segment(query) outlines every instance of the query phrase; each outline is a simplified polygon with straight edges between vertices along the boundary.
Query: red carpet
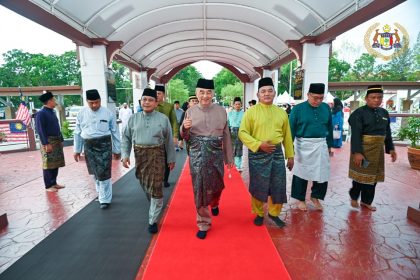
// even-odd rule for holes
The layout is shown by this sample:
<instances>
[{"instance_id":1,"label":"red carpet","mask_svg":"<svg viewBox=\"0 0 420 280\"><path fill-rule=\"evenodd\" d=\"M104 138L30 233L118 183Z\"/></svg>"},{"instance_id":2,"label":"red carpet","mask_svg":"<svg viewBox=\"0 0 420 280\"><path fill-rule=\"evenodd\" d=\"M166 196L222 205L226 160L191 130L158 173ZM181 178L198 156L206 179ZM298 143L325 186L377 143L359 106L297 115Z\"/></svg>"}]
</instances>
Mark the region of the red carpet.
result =
<instances>
[{"instance_id":1,"label":"red carpet","mask_svg":"<svg viewBox=\"0 0 420 280\"><path fill-rule=\"evenodd\" d=\"M253 215L250 208L250 196L237 171L232 171L232 176L230 180L225 171L225 183L226 187L221 198L219 216L213 217L212 226L205 240L200 240L195 235L197 230L191 179L187 162L180 178L173 197L158 236L148 264L142 278L154 280L161 279L255 279L261 278L270 279L291 279L273 243L265 226L258 227L253 224Z\"/></svg>"}]
</instances>

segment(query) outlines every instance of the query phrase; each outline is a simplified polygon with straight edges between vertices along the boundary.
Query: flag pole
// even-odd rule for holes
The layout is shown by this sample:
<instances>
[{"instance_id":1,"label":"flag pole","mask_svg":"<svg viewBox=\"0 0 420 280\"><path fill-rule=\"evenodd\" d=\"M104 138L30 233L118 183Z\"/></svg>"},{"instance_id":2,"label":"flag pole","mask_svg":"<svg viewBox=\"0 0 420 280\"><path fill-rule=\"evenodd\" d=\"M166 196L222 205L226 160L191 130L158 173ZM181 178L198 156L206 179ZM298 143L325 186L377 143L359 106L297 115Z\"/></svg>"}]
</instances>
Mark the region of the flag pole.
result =
<instances>
[{"instance_id":1,"label":"flag pole","mask_svg":"<svg viewBox=\"0 0 420 280\"><path fill-rule=\"evenodd\" d=\"M24 102L24 99L22 90L20 85L18 86L20 97L20 104L24 103L24 106L26 106L26 102ZM27 147L29 150L30 146L29 136L28 129L29 125L30 124L26 125L26 141ZM23 123L22 119L21 122Z\"/></svg>"}]
</instances>

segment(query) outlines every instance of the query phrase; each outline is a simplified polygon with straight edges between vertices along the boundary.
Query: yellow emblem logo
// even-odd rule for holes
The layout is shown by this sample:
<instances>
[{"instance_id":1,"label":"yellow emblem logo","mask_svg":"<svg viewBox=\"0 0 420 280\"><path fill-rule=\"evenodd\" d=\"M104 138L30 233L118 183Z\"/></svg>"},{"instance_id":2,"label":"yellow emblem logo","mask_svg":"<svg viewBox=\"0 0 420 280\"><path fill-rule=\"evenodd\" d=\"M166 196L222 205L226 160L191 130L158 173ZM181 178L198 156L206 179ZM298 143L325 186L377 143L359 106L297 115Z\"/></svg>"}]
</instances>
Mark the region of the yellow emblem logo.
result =
<instances>
[{"instance_id":1,"label":"yellow emblem logo","mask_svg":"<svg viewBox=\"0 0 420 280\"><path fill-rule=\"evenodd\" d=\"M386 61L390 60L393 56L397 56L407 50L409 45L409 37L407 32L405 28L401 25L397 23L394 23L394 29L389 24L385 24L380 30L380 23L376 23L369 27L364 37L364 44L369 53L374 56L382 59Z\"/></svg>"},{"instance_id":2,"label":"yellow emblem logo","mask_svg":"<svg viewBox=\"0 0 420 280\"><path fill-rule=\"evenodd\" d=\"M20 123L16 123L15 126L17 130L22 130L23 129L23 125Z\"/></svg>"}]
</instances>

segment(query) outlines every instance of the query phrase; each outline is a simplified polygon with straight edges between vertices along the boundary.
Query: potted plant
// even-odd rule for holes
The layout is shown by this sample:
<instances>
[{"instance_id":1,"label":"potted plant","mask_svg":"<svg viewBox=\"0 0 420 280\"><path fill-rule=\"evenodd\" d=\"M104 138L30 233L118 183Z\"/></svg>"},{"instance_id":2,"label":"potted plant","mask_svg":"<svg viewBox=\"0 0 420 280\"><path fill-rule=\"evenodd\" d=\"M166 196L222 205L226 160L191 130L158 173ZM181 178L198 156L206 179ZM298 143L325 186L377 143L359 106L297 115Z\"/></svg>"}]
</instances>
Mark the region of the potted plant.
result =
<instances>
[{"instance_id":1,"label":"potted plant","mask_svg":"<svg viewBox=\"0 0 420 280\"><path fill-rule=\"evenodd\" d=\"M407 125L401 128L397 136L402 140L408 139L410 142L410 146L407 147L408 151L408 157L410 165L413 169L420 170L420 118L416 117L409 117L408 120Z\"/></svg>"},{"instance_id":2,"label":"potted plant","mask_svg":"<svg viewBox=\"0 0 420 280\"><path fill-rule=\"evenodd\" d=\"M6 134L2 131L0 131L0 142L6 142Z\"/></svg>"}]
</instances>

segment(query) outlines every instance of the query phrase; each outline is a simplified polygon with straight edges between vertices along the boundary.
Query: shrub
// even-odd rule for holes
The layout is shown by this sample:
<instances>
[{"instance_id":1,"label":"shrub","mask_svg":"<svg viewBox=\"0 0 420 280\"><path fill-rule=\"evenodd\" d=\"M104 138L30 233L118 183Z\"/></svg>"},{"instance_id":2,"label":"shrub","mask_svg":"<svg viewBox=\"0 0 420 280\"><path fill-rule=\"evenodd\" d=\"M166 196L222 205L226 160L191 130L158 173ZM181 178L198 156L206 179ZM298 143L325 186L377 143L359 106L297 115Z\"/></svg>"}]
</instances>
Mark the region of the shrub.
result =
<instances>
[{"instance_id":1,"label":"shrub","mask_svg":"<svg viewBox=\"0 0 420 280\"><path fill-rule=\"evenodd\" d=\"M64 121L62 125L62 129L61 131L64 139L74 138L73 137L73 130L69 128L69 123L68 121Z\"/></svg>"},{"instance_id":2,"label":"shrub","mask_svg":"<svg viewBox=\"0 0 420 280\"><path fill-rule=\"evenodd\" d=\"M420 136L420 118L416 117L409 117L408 120L407 125L401 128L398 134L398 137L402 140L408 139L410 142L410 146L414 148L420 148L420 142L419 144Z\"/></svg>"}]
</instances>

